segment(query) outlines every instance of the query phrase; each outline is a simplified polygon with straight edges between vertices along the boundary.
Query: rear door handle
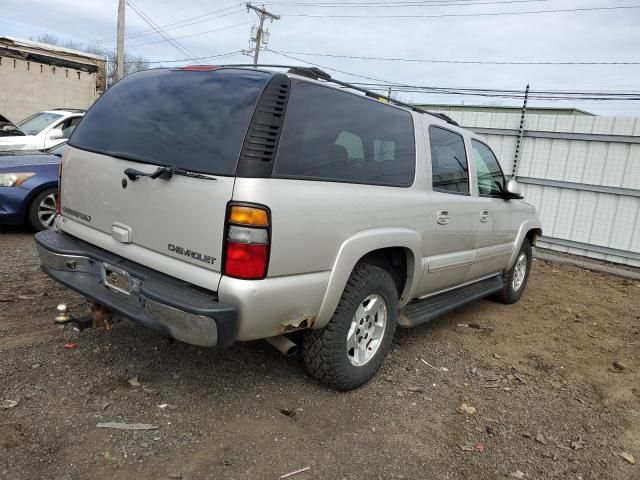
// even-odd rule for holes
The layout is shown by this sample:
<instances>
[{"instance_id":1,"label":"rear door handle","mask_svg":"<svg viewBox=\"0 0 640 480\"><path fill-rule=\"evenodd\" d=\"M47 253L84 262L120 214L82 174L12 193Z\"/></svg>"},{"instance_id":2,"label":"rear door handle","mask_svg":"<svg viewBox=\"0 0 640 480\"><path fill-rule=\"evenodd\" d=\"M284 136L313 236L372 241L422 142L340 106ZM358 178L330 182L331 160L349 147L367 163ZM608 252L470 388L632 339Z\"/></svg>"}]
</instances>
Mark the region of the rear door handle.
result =
<instances>
[{"instance_id":1,"label":"rear door handle","mask_svg":"<svg viewBox=\"0 0 640 480\"><path fill-rule=\"evenodd\" d=\"M437 223L441 225L445 225L449 224L450 220L449 211L445 209L437 211Z\"/></svg>"},{"instance_id":2,"label":"rear door handle","mask_svg":"<svg viewBox=\"0 0 640 480\"><path fill-rule=\"evenodd\" d=\"M480 211L480 221L483 223L487 223L489 220L489 210L485 209L484 209Z\"/></svg>"}]
</instances>

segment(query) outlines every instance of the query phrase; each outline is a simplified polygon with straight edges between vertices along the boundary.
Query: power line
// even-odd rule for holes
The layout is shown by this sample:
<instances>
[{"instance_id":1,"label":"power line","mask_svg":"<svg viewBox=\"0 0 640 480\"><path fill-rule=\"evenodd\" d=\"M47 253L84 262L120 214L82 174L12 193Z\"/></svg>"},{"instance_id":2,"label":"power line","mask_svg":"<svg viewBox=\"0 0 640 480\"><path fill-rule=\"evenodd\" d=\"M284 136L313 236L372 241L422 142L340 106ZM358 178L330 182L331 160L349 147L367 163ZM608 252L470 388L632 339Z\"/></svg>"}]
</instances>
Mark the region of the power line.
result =
<instances>
[{"instance_id":1,"label":"power line","mask_svg":"<svg viewBox=\"0 0 640 480\"><path fill-rule=\"evenodd\" d=\"M389 57L374 57L325 53L308 52L280 51L283 54L288 54L323 57L352 59L363 60L388 61L401 62L424 63L464 64L510 65L640 65L640 61L636 62L628 61L509 61L487 60L460 60L438 59L391 58Z\"/></svg>"},{"instance_id":2,"label":"power line","mask_svg":"<svg viewBox=\"0 0 640 480\"><path fill-rule=\"evenodd\" d=\"M388 85L395 86L394 82L389 82L376 78L353 73L321 65L286 54L282 52L271 49L268 49L268 51L272 52L284 57L323 69L345 74L351 76L368 80L372 80L378 82L383 82Z\"/></svg>"},{"instance_id":3,"label":"power line","mask_svg":"<svg viewBox=\"0 0 640 480\"><path fill-rule=\"evenodd\" d=\"M402 93L440 94L451 95L479 96L497 98L522 99L523 95L522 90L472 88L462 87L458 88L446 87L419 86L387 81L325 66L297 58L275 50L271 49L269 51L294 60L323 69L337 72L356 77L372 80L380 83L372 84L353 82L354 85L361 85L373 91L387 91L390 86L394 91ZM530 97L540 100L574 100L633 101L640 100L640 92L587 92L549 91L530 91Z\"/></svg>"},{"instance_id":4,"label":"power line","mask_svg":"<svg viewBox=\"0 0 640 480\"><path fill-rule=\"evenodd\" d=\"M136 5L132 0L128 0L127 2L134 11L136 13L148 24L158 32L164 39L187 57L195 55L190 52L173 39L167 34Z\"/></svg>"},{"instance_id":5,"label":"power line","mask_svg":"<svg viewBox=\"0 0 640 480\"><path fill-rule=\"evenodd\" d=\"M181 59L174 59L164 60L150 61L145 63L152 64L159 64L178 63L196 61L211 60L209 59L226 57L240 54L244 51L238 50L236 51L221 54L197 57Z\"/></svg>"},{"instance_id":6,"label":"power line","mask_svg":"<svg viewBox=\"0 0 640 480\"><path fill-rule=\"evenodd\" d=\"M479 1L471 2L468 0L443 0L436 2L426 0L418 1L412 1L408 1L390 2L391 1L377 2L296 2L270 2L264 3L264 5L277 6L307 7L346 8L385 8L408 7L434 7L457 6L468 6L483 5L506 4L531 3L546 2L550 0L507 0Z\"/></svg>"},{"instance_id":7,"label":"power line","mask_svg":"<svg viewBox=\"0 0 640 480\"><path fill-rule=\"evenodd\" d=\"M251 24L254 22L250 21L219 28L191 34L181 36L173 37L173 39L180 39L192 37L202 35L209 33L217 32ZM166 40L155 40L157 41L146 42L137 44L129 45L129 48L131 48L143 46L160 43L162 43Z\"/></svg>"},{"instance_id":8,"label":"power line","mask_svg":"<svg viewBox=\"0 0 640 480\"><path fill-rule=\"evenodd\" d=\"M170 30L184 27L199 23L208 22L208 21L243 12L245 9L240 9L234 12L205 19L191 23L187 23L201 18L206 17L241 6L243 4L235 4L231 6L204 14L159 26L162 30ZM125 36L127 38L133 38L152 34L156 32L154 28L146 29L131 33ZM108 42L116 40L114 36L97 40L94 40L94 43Z\"/></svg>"},{"instance_id":9,"label":"power line","mask_svg":"<svg viewBox=\"0 0 640 480\"><path fill-rule=\"evenodd\" d=\"M391 18L434 18L457 17L474 17L497 16L506 16L551 13L579 12L598 11L604 11L624 9L635 9L640 8L640 5L627 5L625 6L595 7L573 8L545 10L509 12L462 13L435 14L379 15L355 14L283 14L282 17L300 17L323 18L382 18L386 19Z\"/></svg>"}]
</instances>

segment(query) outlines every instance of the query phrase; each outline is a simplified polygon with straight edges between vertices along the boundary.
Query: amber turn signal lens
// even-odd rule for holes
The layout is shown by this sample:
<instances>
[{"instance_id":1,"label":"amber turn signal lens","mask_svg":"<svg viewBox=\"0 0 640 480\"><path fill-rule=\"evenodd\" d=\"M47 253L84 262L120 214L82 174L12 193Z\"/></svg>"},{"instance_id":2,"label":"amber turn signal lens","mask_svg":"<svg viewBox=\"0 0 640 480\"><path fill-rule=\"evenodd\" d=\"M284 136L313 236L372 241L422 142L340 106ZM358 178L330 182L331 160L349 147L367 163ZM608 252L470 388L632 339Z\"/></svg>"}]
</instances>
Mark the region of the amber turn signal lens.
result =
<instances>
[{"instance_id":1,"label":"amber turn signal lens","mask_svg":"<svg viewBox=\"0 0 640 480\"><path fill-rule=\"evenodd\" d=\"M241 225L262 226L268 226L268 214L266 210L254 207L236 206L232 206L229 219L230 223Z\"/></svg>"}]
</instances>

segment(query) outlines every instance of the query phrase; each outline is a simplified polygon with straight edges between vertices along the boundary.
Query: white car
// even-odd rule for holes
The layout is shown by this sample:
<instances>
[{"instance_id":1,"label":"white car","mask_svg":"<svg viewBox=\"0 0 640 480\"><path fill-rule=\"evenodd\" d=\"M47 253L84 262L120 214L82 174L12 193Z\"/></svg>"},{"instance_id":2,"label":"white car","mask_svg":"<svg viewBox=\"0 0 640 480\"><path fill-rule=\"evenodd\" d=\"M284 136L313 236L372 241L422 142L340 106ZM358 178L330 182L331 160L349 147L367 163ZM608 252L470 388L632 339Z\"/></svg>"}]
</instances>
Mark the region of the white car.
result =
<instances>
[{"instance_id":1,"label":"white car","mask_svg":"<svg viewBox=\"0 0 640 480\"><path fill-rule=\"evenodd\" d=\"M17 150L41 150L50 148L67 140L83 116L85 111L77 109L56 109L37 113L19 122L15 126L2 117L6 121L0 122L0 151Z\"/></svg>"}]
</instances>

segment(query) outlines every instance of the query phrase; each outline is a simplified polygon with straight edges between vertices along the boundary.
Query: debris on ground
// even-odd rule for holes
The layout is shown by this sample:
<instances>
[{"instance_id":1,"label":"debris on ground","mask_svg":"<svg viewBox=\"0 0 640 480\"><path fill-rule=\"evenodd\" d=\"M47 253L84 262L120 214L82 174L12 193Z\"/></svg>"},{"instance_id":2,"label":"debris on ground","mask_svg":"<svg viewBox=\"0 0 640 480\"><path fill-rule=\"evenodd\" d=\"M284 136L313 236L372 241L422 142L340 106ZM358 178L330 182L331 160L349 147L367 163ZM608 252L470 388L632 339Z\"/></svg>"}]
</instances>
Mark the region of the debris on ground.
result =
<instances>
[{"instance_id":1,"label":"debris on ground","mask_svg":"<svg viewBox=\"0 0 640 480\"><path fill-rule=\"evenodd\" d=\"M422 358L419 360L429 367L436 371L441 372L447 372L448 370L448 368L442 367L436 367L432 365L423 359Z\"/></svg>"},{"instance_id":2,"label":"debris on ground","mask_svg":"<svg viewBox=\"0 0 640 480\"><path fill-rule=\"evenodd\" d=\"M405 389L409 392L416 393L424 393L424 388L416 386L410 386Z\"/></svg>"},{"instance_id":3,"label":"debris on ground","mask_svg":"<svg viewBox=\"0 0 640 480\"><path fill-rule=\"evenodd\" d=\"M112 422L107 422L105 423L98 423L95 427L102 428L109 428L127 430L154 430L159 428L159 426L151 425L152 424L134 423Z\"/></svg>"},{"instance_id":4,"label":"debris on ground","mask_svg":"<svg viewBox=\"0 0 640 480\"><path fill-rule=\"evenodd\" d=\"M633 455L630 454L626 452L621 452L617 453L618 456L630 464L633 465L636 463L634 458Z\"/></svg>"},{"instance_id":5,"label":"debris on ground","mask_svg":"<svg viewBox=\"0 0 640 480\"><path fill-rule=\"evenodd\" d=\"M527 382L522 375L519 374L515 372L512 374L514 378L518 380L520 383L524 385L528 383Z\"/></svg>"},{"instance_id":6,"label":"debris on ground","mask_svg":"<svg viewBox=\"0 0 640 480\"><path fill-rule=\"evenodd\" d=\"M476 413L476 408L465 403L463 403L457 408L458 413L465 414L472 414Z\"/></svg>"},{"instance_id":7,"label":"debris on ground","mask_svg":"<svg viewBox=\"0 0 640 480\"><path fill-rule=\"evenodd\" d=\"M128 378L127 381L132 387L138 387L142 385L139 382L138 376L133 376L135 377Z\"/></svg>"},{"instance_id":8,"label":"debris on ground","mask_svg":"<svg viewBox=\"0 0 640 480\"><path fill-rule=\"evenodd\" d=\"M535 440L540 443L544 445L547 445L547 441L542 433L540 433L536 435Z\"/></svg>"},{"instance_id":9,"label":"debris on ground","mask_svg":"<svg viewBox=\"0 0 640 480\"><path fill-rule=\"evenodd\" d=\"M578 437L578 440L576 441L571 442L571 448L574 450L576 450L584 448L586 445L587 444L583 441L582 437Z\"/></svg>"},{"instance_id":10,"label":"debris on ground","mask_svg":"<svg viewBox=\"0 0 640 480\"><path fill-rule=\"evenodd\" d=\"M466 444L462 445L458 445L461 450L464 451L473 452L475 449L474 445L469 444Z\"/></svg>"},{"instance_id":11,"label":"debris on ground","mask_svg":"<svg viewBox=\"0 0 640 480\"><path fill-rule=\"evenodd\" d=\"M626 369L627 368L626 364L623 363L617 360L615 361L614 361L612 365L615 370L622 371Z\"/></svg>"},{"instance_id":12,"label":"debris on ground","mask_svg":"<svg viewBox=\"0 0 640 480\"><path fill-rule=\"evenodd\" d=\"M77 348L77 344L75 342L69 341L64 343L64 348L70 350L76 349Z\"/></svg>"},{"instance_id":13,"label":"debris on ground","mask_svg":"<svg viewBox=\"0 0 640 480\"><path fill-rule=\"evenodd\" d=\"M494 327L484 326L477 323L471 322L473 323L458 323L457 326L460 327L468 328L478 330L494 331Z\"/></svg>"},{"instance_id":14,"label":"debris on ground","mask_svg":"<svg viewBox=\"0 0 640 480\"><path fill-rule=\"evenodd\" d=\"M15 400L6 399L1 401L0 404L0 408L3 409L10 409L15 407L19 404L20 400L19 399Z\"/></svg>"},{"instance_id":15,"label":"debris on ground","mask_svg":"<svg viewBox=\"0 0 640 480\"><path fill-rule=\"evenodd\" d=\"M294 417L296 416L296 412L287 408L283 408L279 410L277 412L286 417Z\"/></svg>"},{"instance_id":16,"label":"debris on ground","mask_svg":"<svg viewBox=\"0 0 640 480\"><path fill-rule=\"evenodd\" d=\"M484 452L486 449L486 444L482 443L483 442L479 442L474 445L474 449L480 453L484 453Z\"/></svg>"},{"instance_id":17,"label":"debris on ground","mask_svg":"<svg viewBox=\"0 0 640 480\"><path fill-rule=\"evenodd\" d=\"M281 480L307 471L311 469L311 467L306 467L295 471L290 472L279 477Z\"/></svg>"},{"instance_id":18,"label":"debris on ground","mask_svg":"<svg viewBox=\"0 0 640 480\"><path fill-rule=\"evenodd\" d=\"M519 470L515 470L517 471L510 473L510 475L509 476L513 478L521 479L525 478L525 473Z\"/></svg>"}]
</instances>

